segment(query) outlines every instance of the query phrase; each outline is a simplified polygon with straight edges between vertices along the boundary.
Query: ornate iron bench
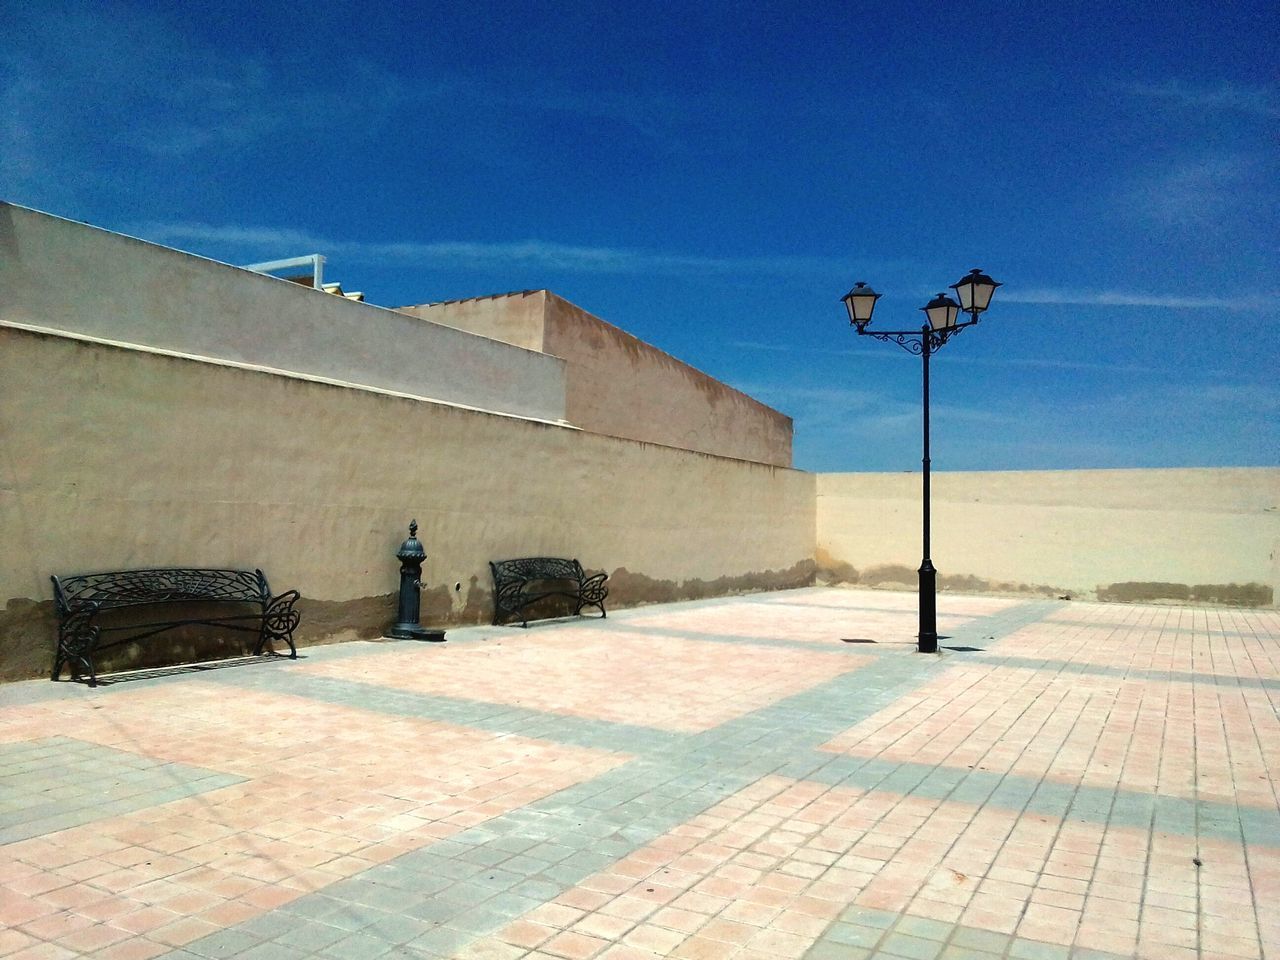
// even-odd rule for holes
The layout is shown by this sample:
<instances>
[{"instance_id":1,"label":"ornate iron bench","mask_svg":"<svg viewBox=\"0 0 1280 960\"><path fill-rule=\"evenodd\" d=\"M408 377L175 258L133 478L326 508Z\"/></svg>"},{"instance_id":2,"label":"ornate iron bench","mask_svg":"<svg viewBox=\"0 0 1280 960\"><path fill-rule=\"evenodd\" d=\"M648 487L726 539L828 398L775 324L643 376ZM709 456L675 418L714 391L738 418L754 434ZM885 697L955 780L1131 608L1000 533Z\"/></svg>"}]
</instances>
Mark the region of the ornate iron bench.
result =
<instances>
[{"instance_id":1,"label":"ornate iron bench","mask_svg":"<svg viewBox=\"0 0 1280 960\"><path fill-rule=\"evenodd\" d=\"M607 616L604 605L609 590L604 584L608 574L601 573L588 578L577 559L535 557L490 562L495 588L495 602L494 625L498 625L505 615L518 615L524 627L529 626L524 610L547 597L559 596L575 602L574 615L580 615L583 607L594 606L600 610L602 618Z\"/></svg>"},{"instance_id":2,"label":"ornate iron bench","mask_svg":"<svg viewBox=\"0 0 1280 960\"><path fill-rule=\"evenodd\" d=\"M300 595L295 589L273 597L263 571L172 568L94 573L51 578L59 623L57 645L51 679L58 680L65 664L72 670L72 679L78 678L80 666L88 671L90 687L97 685L94 654L125 643L140 641L182 626L203 625L257 633L254 656L278 640L288 645L291 659L297 656L292 634L301 619L294 606ZM208 604L223 604L257 608L210 616ZM199 605L201 609L186 618L175 616L177 605Z\"/></svg>"}]
</instances>

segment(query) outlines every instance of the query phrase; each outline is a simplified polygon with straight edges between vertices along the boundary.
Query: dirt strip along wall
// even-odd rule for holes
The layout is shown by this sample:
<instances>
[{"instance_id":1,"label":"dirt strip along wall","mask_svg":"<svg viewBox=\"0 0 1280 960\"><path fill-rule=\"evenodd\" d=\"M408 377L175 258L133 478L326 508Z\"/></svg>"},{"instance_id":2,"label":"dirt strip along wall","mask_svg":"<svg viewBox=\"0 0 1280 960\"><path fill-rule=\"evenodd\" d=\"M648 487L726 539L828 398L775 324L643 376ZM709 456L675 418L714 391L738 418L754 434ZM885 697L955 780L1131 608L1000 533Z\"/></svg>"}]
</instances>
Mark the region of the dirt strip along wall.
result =
<instances>
[{"instance_id":1,"label":"dirt strip along wall","mask_svg":"<svg viewBox=\"0 0 1280 960\"><path fill-rule=\"evenodd\" d=\"M932 557L942 590L991 591L1119 601L1216 603L1247 606L1272 606L1280 589L1280 468L1208 468L940 473L932 475ZM921 553L921 478L919 474L843 473L817 476L817 565L824 580L875 586L916 586Z\"/></svg>"},{"instance_id":2,"label":"dirt strip along wall","mask_svg":"<svg viewBox=\"0 0 1280 960\"><path fill-rule=\"evenodd\" d=\"M50 574L168 566L262 567L276 592L296 587L302 594L302 643L377 637L395 620L399 565L394 555L414 517L426 550L422 620L429 625L489 622L493 610L488 560L535 555L578 557L586 568L610 573L611 607L813 583L814 476L797 471L587 433L568 427L491 414L374 391L39 332L0 327L0 580L0 679L39 676L50 668L54 640ZM201 650L122 650L116 667L189 659Z\"/></svg>"}]
</instances>

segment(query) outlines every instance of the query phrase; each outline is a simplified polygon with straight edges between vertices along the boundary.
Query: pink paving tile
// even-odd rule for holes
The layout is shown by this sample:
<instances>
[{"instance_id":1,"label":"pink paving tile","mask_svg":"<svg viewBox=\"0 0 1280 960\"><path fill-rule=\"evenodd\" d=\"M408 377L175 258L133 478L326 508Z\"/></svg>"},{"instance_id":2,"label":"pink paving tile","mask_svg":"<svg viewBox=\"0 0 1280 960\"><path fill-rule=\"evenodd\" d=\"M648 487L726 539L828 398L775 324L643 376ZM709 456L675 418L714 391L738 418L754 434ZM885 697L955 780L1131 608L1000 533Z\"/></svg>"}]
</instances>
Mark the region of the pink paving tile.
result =
<instances>
[{"instance_id":1,"label":"pink paving tile","mask_svg":"<svg viewBox=\"0 0 1280 960\"><path fill-rule=\"evenodd\" d=\"M426 658L420 650L392 650L380 655L322 662L300 668L307 672L420 693L456 696L562 714L689 732L708 729L864 665L867 659L840 654L755 645L708 642L629 632L622 638L568 628L531 634L515 629L497 630L488 643L433 649Z\"/></svg>"},{"instance_id":2,"label":"pink paving tile","mask_svg":"<svg viewBox=\"0 0 1280 960\"><path fill-rule=\"evenodd\" d=\"M594 876L489 938L496 943L520 944L527 939L525 925L531 921L559 926L567 931L599 935L622 929L621 917L634 928L620 938L624 943L674 957L727 956L743 949L774 957L799 956L872 877L845 870L836 884L786 872L796 865L810 865L802 856L830 845L830 836L845 829L838 824L867 796L860 792L772 777L763 779ZM588 905L586 913L569 905Z\"/></svg>"},{"instance_id":3,"label":"pink paving tile","mask_svg":"<svg viewBox=\"0 0 1280 960\"><path fill-rule=\"evenodd\" d=\"M1280 793L1280 721L1264 689L1218 686L1004 667L983 663L960 663L830 741L823 749L888 761L946 765L1106 788L1267 807L1274 806Z\"/></svg>"},{"instance_id":4,"label":"pink paving tile","mask_svg":"<svg viewBox=\"0 0 1280 960\"><path fill-rule=\"evenodd\" d=\"M1088 603L1073 603L1007 639L1002 646L1011 646L1028 656L1066 659L1101 666L1193 672L1209 676L1280 678L1280 651L1273 639L1280 634L1280 615L1272 610Z\"/></svg>"},{"instance_id":5,"label":"pink paving tile","mask_svg":"<svg viewBox=\"0 0 1280 960\"><path fill-rule=\"evenodd\" d=\"M688 608L678 607L628 613L627 626L732 636L749 639L781 639L833 645L848 637L876 639L882 642L911 639L918 627L914 595L826 589L788 592L716 606ZM1014 600L948 597L940 599L939 622L942 629L956 629L976 616L994 613L1018 602Z\"/></svg>"},{"instance_id":6,"label":"pink paving tile","mask_svg":"<svg viewBox=\"0 0 1280 960\"><path fill-rule=\"evenodd\" d=\"M918 597L915 591L885 590L853 586L834 586L790 591L782 591L751 598L747 602L768 605L790 606L801 605L818 608L827 607L845 610L883 610L916 613ZM1021 603L1022 599L1003 597L956 594L943 590L938 596L938 610L941 615L969 617L991 615Z\"/></svg>"},{"instance_id":7,"label":"pink paving tile","mask_svg":"<svg viewBox=\"0 0 1280 960\"><path fill-rule=\"evenodd\" d=\"M534 912L540 923L558 909L555 926L566 931L605 933L622 927L613 918L624 916L683 940L669 956L715 955L726 944L775 956L801 955L840 912L850 904L952 922L1049 943L1133 953L1139 944L1175 950L1193 933L1212 937L1224 953L1250 943L1256 952L1274 936L1267 921L1260 922L1252 904L1280 882L1280 871L1269 867L1273 850L1244 849L1239 843L1150 834L1143 829L1073 821L874 791L866 792L768 776ZM682 893L645 917L620 908L661 886ZM837 857L814 877L791 868L812 863L805 854L834 851ZM491 938L496 943L519 943L528 916ZM1191 906L1188 914L1163 905L1177 895ZM1197 870L1191 861L1197 854L1207 866Z\"/></svg>"},{"instance_id":8,"label":"pink paving tile","mask_svg":"<svg viewBox=\"0 0 1280 960\"><path fill-rule=\"evenodd\" d=\"M179 945L283 904L316 889L603 772L626 760L625 756L239 689L231 698L224 688L193 682L114 695L109 715L92 710L89 704L58 704L63 734L157 758L241 775L245 782L150 809L0 847L0 872L23 889L0 889L0 920L20 931L72 949L95 952L139 933L164 944ZM5 711L14 728L46 729L48 705ZM90 850L129 864L104 871L82 867ZM64 891L69 885L97 896L68 904ZM399 744L412 744L412 762L408 762Z\"/></svg>"}]
</instances>

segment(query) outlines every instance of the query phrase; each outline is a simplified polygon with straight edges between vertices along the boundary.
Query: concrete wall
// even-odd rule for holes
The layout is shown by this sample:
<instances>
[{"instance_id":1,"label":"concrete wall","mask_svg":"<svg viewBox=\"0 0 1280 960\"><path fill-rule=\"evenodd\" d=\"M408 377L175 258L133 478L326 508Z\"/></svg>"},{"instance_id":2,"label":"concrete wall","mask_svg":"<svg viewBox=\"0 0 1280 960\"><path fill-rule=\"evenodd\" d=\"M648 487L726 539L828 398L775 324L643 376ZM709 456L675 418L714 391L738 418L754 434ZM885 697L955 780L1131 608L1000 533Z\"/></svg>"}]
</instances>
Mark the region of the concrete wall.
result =
<instances>
[{"instance_id":1,"label":"concrete wall","mask_svg":"<svg viewBox=\"0 0 1280 960\"><path fill-rule=\"evenodd\" d=\"M531 350L543 352L548 290L526 290L496 295L397 308L400 312Z\"/></svg>"},{"instance_id":2,"label":"concrete wall","mask_svg":"<svg viewBox=\"0 0 1280 960\"><path fill-rule=\"evenodd\" d=\"M379 387L458 404L552 420L564 418L564 364L562 360L333 295L10 204L0 203L0 321L26 324Z\"/></svg>"},{"instance_id":3,"label":"concrete wall","mask_svg":"<svg viewBox=\"0 0 1280 960\"><path fill-rule=\"evenodd\" d=\"M590 432L646 441L730 457L789 467L792 461L792 423L791 419L549 292L540 290L469 300L400 308L406 313L554 355L566 360L566 414L569 422Z\"/></svg>"},{"instance_id":4,"label":"concrete wall","mask_svg":"<svg viewBox=\"0 0 1280 960\"><path fill-rule=\"evenodd\" d=\"M932 558L946 589L1032 592L1109 600L1193 600L1262 606L1274 604L1280 588L1280 468L1224 468L935 473L932 479ZM921 553L920 475L852 473L817 476L817 560L821 573L836 581L915 584Z\"/></svg>"},{"instance_id":5,"label":"concrete wall","mask_svg":"<svg viewBox=\"0 0 1280 960\"><path fill-rule=\"evenodd\" d=\"M394 618L398 568L394 553L415 516L427 551L425 623L486 622L492 611L487 560L526 555L576 555L587 567L610 571L613 605L812 583L814 538L813 475L360 389L0 326L0 636L0 677L33 676L47 670L53 648L49 574L168 565L262 566L277 591L296 586L304 595L302 640L315 641L378 635Z\"/></svg>"}]
</instances>

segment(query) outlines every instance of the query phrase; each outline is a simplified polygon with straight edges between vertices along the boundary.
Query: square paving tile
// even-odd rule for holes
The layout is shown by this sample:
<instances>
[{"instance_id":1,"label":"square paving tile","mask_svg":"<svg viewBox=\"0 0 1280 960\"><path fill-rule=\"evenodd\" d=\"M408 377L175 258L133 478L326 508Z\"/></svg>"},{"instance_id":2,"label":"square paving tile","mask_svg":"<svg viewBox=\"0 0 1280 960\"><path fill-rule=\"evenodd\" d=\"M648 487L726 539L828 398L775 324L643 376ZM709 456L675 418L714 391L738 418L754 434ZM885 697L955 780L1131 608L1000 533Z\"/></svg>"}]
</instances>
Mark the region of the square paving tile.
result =
<instances>
[{"instance_id":1,"label":"square paving tile","mask_svg":"<svg viewBox=\"0 0 1280 960\"><path fill-rule=\"evenodd\" d=\"M941 595L941 618L955 645L979 649L924 657L913 652L914 594L848 589L811 589L611 612L611 617L520 629L459 628L445 645L357 643L305 651L297 663L115 684L95 690L50 683L0 686L0 957L92 956L110 960L387 956L462 960L699 958L845 960L875 957L1026 960L1280 956L1280 818L1277 802L1280 612Z\"/></svg>"}]
</instances>

